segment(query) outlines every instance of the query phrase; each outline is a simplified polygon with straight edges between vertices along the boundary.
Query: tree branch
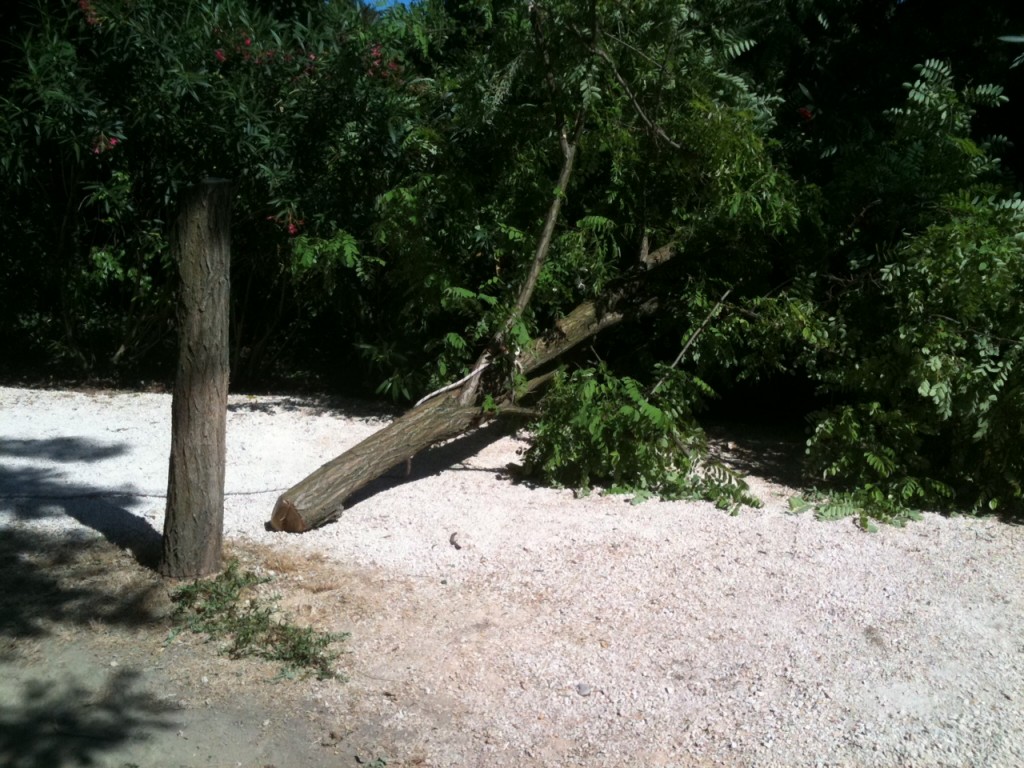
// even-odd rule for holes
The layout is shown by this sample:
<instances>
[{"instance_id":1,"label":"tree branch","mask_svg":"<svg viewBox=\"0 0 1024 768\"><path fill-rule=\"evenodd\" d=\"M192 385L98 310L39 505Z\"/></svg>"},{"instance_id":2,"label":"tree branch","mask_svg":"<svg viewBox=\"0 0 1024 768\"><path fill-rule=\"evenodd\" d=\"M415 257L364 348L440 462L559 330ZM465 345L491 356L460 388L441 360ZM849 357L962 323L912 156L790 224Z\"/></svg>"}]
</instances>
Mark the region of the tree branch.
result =
<instances>
[{"instance_id":1,"label":"tree branch","mask_svg":"<svg viewBox=\"0 0 1024 768\"><path fill-rule=\"evenodd\" d=\"M531 300L552 243L560 212L572 176L576 151L585 126L585 109L581 106L578 110L570 137L559 102L561 93L556 80L541 22L538 8L534 5L531 9L531 18L546 70L545 78L551 91L558 121L559 141L563 156L563 162L555 191L548 210L529 271L521 287L519 295L513 308L492 341L491 347L482 354L475 365L475 371L466 382L459 397L460 405L469 406L476 401L483 371L493 361L493 356L507 348L507 336L523 315Z\"/></svg>"},{"instance_id":2,"label":"tree branch","mask_svg":"<svg viewBox=\"0 0 1024 768\"><path fill-rule=\"evenodd\" d=\"M626 80L619 72L611 56L600 46L595 45L591 48L595 54L608 63L616 80L625 91L637 114L651 132L677 150L685 149L680 144L667 135L663 129L649 118L639 103L638 99Z\"/></svg>"},{"instance_id":3,"label":"tree branch","mask_svg":"<svg viewBox=\"0 0 1024 768\"><path fill-rule=\"evenodd\" d=\"M675 368L682 360L686 353L717 313L733 289L728 288L713 308L706 316L698 328L691 335L676 358L670 366L670 370ZM652 394L657 392L669 375L666 373L651 390Z\"/></svg>"}]
</instances>

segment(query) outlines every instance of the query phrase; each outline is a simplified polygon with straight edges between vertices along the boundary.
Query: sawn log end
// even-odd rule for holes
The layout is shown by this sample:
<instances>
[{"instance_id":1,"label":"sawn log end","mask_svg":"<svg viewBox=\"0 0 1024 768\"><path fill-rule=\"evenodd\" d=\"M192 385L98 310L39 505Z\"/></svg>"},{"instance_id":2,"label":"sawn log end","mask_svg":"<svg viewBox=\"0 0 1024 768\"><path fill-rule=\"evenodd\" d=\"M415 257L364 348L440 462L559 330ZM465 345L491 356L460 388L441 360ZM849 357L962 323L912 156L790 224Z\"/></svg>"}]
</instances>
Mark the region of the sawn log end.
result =
<instances>
[{"instance_id":1,"label":"sawn log end","mask_svg":"<svg viewBox=\"0 0 1024 768\"><path fill-rule=\"evenodd\" d=\"M272 530L296 533L305 532L308 527L304 519L292 501L282 494L278 500L273 511L269 525Z\"/></svg>"}]
</instances>

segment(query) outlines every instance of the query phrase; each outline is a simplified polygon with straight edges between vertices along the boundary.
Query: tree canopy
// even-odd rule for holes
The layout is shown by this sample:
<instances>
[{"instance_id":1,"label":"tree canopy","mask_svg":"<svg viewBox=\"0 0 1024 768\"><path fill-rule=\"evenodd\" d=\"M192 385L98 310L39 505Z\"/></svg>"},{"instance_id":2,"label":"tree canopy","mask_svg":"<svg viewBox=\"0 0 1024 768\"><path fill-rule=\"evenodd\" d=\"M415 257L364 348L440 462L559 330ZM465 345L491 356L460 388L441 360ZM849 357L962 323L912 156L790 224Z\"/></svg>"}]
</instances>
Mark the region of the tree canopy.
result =
<instances>
[{"instance_id":1,"label":"tree canopy","mask_svg":"<svg viewBox=\"0 0 1024 768\"><path fill-rule=\"evenodd\" d=\"M1019 126L1024 20L992 5L911 0L587 0L429 0L377 10L357 2L222 0L81 0L75 4L24 0L3 11L0 92L0 329L8 375L30 371L119 380L168 376L173 366L174 300L167 228L186 188L207 176L233 181L232 374L235 387L305 383L410 402L473 373L483 352L494 361L489 373L521 391L523 350L577 306L601 302L640 278L656 308L564 357L537 409L526 468L542 481L582 487L595 484L644 496L708 496L728 507L749 500L737 480L710 461L699 419L709 402L783 383L806 395L808 482L835 491L824 512L900 521L921 507L1019 511L1024 451L1024 318L1018 297L1024 281L1024 203L1020 196Z\"/></svg>"}]
</instances>

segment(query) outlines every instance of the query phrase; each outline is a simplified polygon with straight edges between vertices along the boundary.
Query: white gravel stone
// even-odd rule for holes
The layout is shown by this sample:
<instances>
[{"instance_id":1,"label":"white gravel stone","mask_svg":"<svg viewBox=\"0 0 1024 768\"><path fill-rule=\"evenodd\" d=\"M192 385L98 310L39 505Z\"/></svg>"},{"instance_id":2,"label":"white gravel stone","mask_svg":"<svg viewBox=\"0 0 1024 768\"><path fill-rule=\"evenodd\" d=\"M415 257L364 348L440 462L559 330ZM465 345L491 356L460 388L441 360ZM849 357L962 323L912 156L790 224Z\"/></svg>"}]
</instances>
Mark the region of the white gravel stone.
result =
<instances>
[{"instance_id":1,"label":"white gravel stone","mask_svg":"<svg viewBox=\"0 0 1024 768\"><path fill-rule=\"evenodd\" d=\"M295 537L263 530L278 494L385 423L385 418L299 398L233 396L229 404L225 534L297 553L323 553L366 583L365 597L381 607L351 619L351 682L322 690L349 732L370 722L384 741L431 766L799 766L1022 766L1024 756L1024 529L987 518L924 516L924 521L868 535L848 521L827 524L787 514L790 489L754 476L750 484L766 505L731 518L709 504L676 502L629 505L624 499L515 485L503 470L523 444L512 437L467 440L417 457L407 479L404 467L389 474L330 526ZM63 392L0 388L0 533L11 526L89 536L98 530L126 546L134 536L154 536L162 527L170 436L170 395ZM449 543L454 530L463 549Z\"/></svg>"}]
</instances>

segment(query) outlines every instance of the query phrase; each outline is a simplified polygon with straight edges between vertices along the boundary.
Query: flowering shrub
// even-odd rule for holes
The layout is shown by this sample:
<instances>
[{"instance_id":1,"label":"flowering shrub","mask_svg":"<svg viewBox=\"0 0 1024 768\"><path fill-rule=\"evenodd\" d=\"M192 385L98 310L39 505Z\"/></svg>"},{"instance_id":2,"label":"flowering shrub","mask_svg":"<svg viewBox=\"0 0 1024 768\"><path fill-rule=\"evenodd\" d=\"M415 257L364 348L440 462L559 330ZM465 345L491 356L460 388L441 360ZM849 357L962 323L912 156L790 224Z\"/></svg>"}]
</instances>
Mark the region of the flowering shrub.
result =
<instances>
[{"instance_id":1,"label":"flowering shrub","mask_svg":"<svg viewBox=\"0 0 1024 768\"><path fill-rule=\"evenodd\" d=\"M250 301L266 300L283 268L291 276L292 241L313 226L311 217L299 214L314 179L323 176L323 152L316 148L326 137L317 98L330 98L331 108L347 115L364 50L360 16L345 4L299 3L288 13L269 14L250 0L234 0L182 9L158 0L80 0L62 15L48 11L32 21L8 70L13 78L0 86L0 129L6 146L2 156L5 251L0 256L6 280L0 294L10 296L5 323L17 316L48 358L95 372L140 365L148 354L173 340L169 326L172 279L165 234L182 189L209 175L232 179L236 190L235 221L246 224L235 233L236 248L254 256L237 260L236 275L250 284ZM237 325L237 346L243 348L248 335L266 335L260 319ZM301 298L289 287L285 302L275 297L274 304L293 312ZM327 215L314 220L333 234L338 229ZM325 77L331 81L329 94L316 91ZM25 188L44 189L46 194L20 195ZM249 365L261 364L250 352Z\"/></svg>"},{"instance_id":2,"label":"flowering shrub","mask_svg":"<svg viewBox=\"0 0 1024 768\"><path fill-rule=\"evenodd\" d=\"M99 155L116 147L120 144L120 139L116 137L109 137L100 135L94 142L91 150L93 155Z\"/></svg>"},{"instance_id":3,"label":"flowering shrub","mask_svg":"<svg viewBox=\"0 0 1024 768\"><path fill-rule=\"evenodd\" d=\"M386 79L397 76L400 72L400 67L398 63L395 59L384 60L383 46L379 43L376 43L371 46L369 55L370 61L367 73L370 77Z\"/></svg>"},{"instance_id":4,"label":"flowering shrub","mask_svg":"<svg viewBox=\"0 0 1024 768\"><path fill-rule=\"evenodd\" d=\"M85 19L86 23L90 26L97 26L100 22L100 18L96 12L90 0L79 0L78 5Z\"/></svg>"}]
</instances>

